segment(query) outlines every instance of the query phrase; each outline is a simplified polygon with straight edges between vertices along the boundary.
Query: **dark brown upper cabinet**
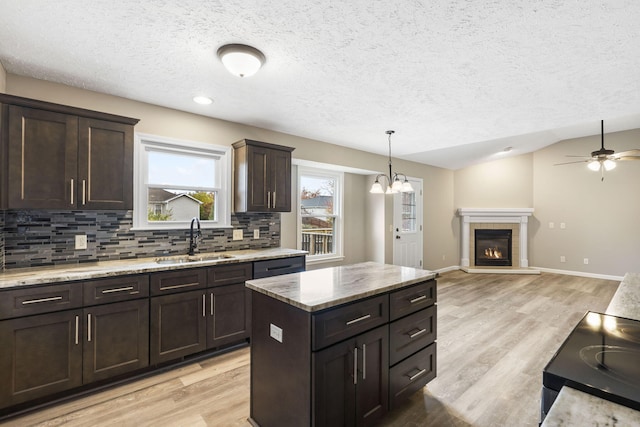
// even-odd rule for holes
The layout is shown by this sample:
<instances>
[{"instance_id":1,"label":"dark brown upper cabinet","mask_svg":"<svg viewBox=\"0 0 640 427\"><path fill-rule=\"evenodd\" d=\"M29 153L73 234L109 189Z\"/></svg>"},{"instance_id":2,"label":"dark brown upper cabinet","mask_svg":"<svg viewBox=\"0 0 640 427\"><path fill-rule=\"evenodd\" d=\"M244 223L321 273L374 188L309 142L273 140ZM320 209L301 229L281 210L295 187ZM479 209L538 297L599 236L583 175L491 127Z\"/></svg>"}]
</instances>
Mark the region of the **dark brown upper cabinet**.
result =
<instances>
[{"instance_id":1,"label":"dark brown upper cabinet","mask_svg":"<svg viewBox=\"0 0 640 427\"><path fill-rule=\"evenodd\" d=\"M139 120L23 98L0 94L1 111L0 132L2 143L2 207L12 209L133 209L133 127Z\"/></svg>"},{"instance_id":2,"label":"dark brown upper cabinet","mask_svg":"<svg viewBox=\"0 0 640 427\"><path fill-rule=\"evenodd\" d=\"M234 212L291 212L291 152L295 149L268 143L244 139L233 144L234 152Z\"/></svg>"}]
</instances>

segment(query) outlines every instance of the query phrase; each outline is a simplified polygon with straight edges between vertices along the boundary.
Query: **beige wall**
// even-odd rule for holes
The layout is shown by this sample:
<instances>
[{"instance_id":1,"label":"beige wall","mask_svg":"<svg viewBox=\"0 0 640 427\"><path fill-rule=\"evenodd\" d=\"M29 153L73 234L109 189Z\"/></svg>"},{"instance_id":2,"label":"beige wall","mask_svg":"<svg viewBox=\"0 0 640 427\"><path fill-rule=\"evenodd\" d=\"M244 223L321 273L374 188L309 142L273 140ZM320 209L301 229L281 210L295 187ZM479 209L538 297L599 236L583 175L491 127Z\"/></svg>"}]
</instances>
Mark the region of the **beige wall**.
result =
<instances>
[{"instance_id":1,"label":"beige wall","mask_svg":"<svg viewBox=\"0 0 640 427\"><path fill-rule=\"evenodd\" d=\"M385 169L387 164L386 157L312 140L166 108L44 81L8 74L6 80L6 91L11 94L111 113L141 119L135 131L170 137L227 145L244 138L260 140L295 147L294 158L369 170L373 168ZM394 159L394 169L401 170L408 175L424 180L424 264L426 269L437 269L457 264L457 246L451 227L451 213L453 209L453 172L447 170ZM376 229L382 221L388 222L390 218L373 220L371 210L384 201L384 197L372 199L368 192L370 176L347 174L345 181L345 211L348 217L345 224L345 263L371 260L370 244L382 248L388 254L384 257L389 260L388 252L392 246L391 234ZM294 214L282 214L282 247L296 247L296 222ZM441 259L445 253L445 262Z\"/></svg>"},{"instance_id":2,"label":"beige wall","mask_svg":"<svg viewBox=\"0 0 640 427\"><path fill-rule=\"evenodd\" d=\"M535 209L530 248L530 261L532 265L548 268L598 274L621 276L628 272L640 272L640 192L637 187L640 182L640 161L618 162L617 169L605 173L603 182L599 173L588 170L585 163L557 166L553 164L573 160L565 155L583 155L600 148L600 135L589 137L565 140L534 153L534 205ZM605 146L618 152L640 147L640 129L605 135ZM560 256L566 256L566 263L560 263ZM565 222L566 229L560 229L560 222ZM589 259L589 265L583 264L584 257ZM550 222L554 222L554 228L549 227Z\"/></svg>"},{"instance_id":3,"label":"beige wall","mask_svg":"<svg viewBox=\"0 0 640 427\"><path fill-rule=\"evenodd\" d=\"M0 63L0 93L5 93L6 91L6 73L4 68L1 62Z\"/></svg>"}]
</instances>

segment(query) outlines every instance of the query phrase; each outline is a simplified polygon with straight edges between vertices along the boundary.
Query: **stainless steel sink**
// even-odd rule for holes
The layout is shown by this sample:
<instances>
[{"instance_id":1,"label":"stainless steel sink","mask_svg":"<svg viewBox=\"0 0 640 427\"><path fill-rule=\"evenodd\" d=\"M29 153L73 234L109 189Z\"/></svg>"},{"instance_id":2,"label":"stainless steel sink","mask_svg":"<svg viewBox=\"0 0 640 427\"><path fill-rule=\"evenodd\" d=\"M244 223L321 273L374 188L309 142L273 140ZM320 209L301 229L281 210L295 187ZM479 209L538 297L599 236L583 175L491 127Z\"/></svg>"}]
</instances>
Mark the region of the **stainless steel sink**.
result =
<instances>
[{"instance_id":1,"label":"stainless steel sink","mask_svg":"<svg viewBox=\"0 0 640 427\"><path fill-rule=\"evenodd\" d=\"M156 264L176 264L191 263L207 261L213 261L233 258L233 256L222 254L201 254L197 255L189 256L190 255L179 256L163 257L156 259Z\"/></svg>"}]
</instances>

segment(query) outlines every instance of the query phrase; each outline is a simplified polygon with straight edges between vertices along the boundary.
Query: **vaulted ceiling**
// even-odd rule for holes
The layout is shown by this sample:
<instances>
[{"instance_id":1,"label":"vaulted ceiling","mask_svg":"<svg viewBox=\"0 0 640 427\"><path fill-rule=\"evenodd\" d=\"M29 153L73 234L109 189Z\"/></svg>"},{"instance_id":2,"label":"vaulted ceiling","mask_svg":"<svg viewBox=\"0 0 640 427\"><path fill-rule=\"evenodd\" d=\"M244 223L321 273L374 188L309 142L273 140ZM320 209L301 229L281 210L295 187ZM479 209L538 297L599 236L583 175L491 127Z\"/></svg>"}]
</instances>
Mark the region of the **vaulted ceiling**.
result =
<instances>
[{"instance_id":1,"label":"vaulted ceiling","mask_svg":"<svg viewBox=\"0 0 640 427\"><path fill-rule=\"evenodd\" d=\"M512 155L526 153L567 138L598 134L602 118L607 131L640 128L640 2L636 0L486 0L395 0L280 0L274 3L260 0L55 0L0 0L0 61L8 73L27 76L378 153L387 154L386 129L395 129L392 144L394 157L454 169L487 160L509 145ZM245 43L260 49L268 59L257 75L242 79L229 74L216 56L217 48L228 43ZM196 95L207 95L215 101L209 106L196 105L191 99Z\"/></svg>"}]
</instances>

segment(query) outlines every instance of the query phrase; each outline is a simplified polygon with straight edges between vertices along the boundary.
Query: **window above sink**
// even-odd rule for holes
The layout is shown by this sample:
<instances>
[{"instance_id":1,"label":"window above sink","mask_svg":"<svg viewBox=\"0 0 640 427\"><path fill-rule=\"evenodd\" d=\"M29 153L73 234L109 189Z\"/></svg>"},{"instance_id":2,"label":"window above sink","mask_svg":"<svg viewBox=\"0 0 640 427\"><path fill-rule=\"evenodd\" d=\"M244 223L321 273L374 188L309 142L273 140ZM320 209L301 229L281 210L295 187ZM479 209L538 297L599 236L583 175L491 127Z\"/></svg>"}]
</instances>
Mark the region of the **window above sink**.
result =
<instances>
[{"instance_id":1,"label":"window above sink","mask_svg":"<svg viewBox=\"0 0 640 427\"><path fill-rule=\"evenodd\" d=\"M179 140L145 134L136 134L134 176L135 180L134 195L134 229L165 229L188 228L192 218L197 217L200 221L203 228L221 228L230 227L231 222L230 215L231 190L230 181L230 148L199 142Z\"/></svg>"}]
</instances>

